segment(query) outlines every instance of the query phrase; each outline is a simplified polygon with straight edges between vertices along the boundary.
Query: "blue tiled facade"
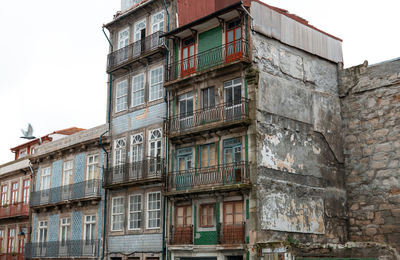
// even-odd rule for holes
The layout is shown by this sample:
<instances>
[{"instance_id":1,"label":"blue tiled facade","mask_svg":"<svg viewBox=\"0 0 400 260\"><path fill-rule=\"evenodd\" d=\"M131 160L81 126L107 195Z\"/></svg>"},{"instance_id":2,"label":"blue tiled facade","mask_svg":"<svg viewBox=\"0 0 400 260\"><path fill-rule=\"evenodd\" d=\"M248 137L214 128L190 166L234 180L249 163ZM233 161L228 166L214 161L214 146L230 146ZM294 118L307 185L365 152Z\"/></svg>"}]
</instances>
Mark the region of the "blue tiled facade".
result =
<instances>
[{"instance_id":1,"label":"blue tiled facade","mask_svg":"<svg viewBox=\"0 0 400 260\"><path fill-rule=\"evenodd\" d=\"M61 179L62 173L63 161L62 160L58 160L58 161L53 162L52 166L51 177L51 187L53 188L61 186Z\"/></svg>"},{"instance_id":2,"label":"blue tiled facade","mask_svg":"<svg viewBox=\"0 0 400 260\"><path fill-rule=\"evenodd\" d=\"M74 165L74 183L78 183L84 181L85 167L85 153L80 153L75 156Z\"/></svg>"},{"instance_id":3,"label":"blue tiled facade","mask_svg":"<svg viewBox=\"0 0 400 260\"><path fill-rule=\"evenodd\" d=\"M72 232L71 239L74 240L78 240L82 239L82 212L80 211L76 211L78 212L72 212Z\"/></svg>"},{"instance_id":4,"label":"blue tiled facade","mask_svg":"<svg viewBox=\"0 0 400 260\"><path fill-rule=\"evenodd\" d=\"M48 241L57 241L58 239L59 221L59 215L57 214L53 214L55 215L50 215L49 218L48 225L49 229L48 236Z\"/></svg>"}]
</instances>

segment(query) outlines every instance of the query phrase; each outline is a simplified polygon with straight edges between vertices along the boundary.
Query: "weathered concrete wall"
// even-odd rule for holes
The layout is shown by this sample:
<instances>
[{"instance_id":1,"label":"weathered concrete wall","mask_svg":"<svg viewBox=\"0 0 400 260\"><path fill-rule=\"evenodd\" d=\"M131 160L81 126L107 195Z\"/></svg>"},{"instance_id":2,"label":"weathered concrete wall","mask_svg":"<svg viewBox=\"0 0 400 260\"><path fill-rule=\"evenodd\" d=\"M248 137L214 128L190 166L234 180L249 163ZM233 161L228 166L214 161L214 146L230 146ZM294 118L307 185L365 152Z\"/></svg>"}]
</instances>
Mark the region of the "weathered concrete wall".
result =
<instances>
[{"instance_id":1,"label":"weathered concrete wall","mask_svg":"<svg viewBox=\"0 0 400 260\"><path fill-rule=\"evenodd\" d=\"M346 179L348 193L350 222L349 236L352 241L374 241L388 244L400 251L400 118L400 59L375 65L368 66L367 63L341 71L340 76L340 91L342 108Z\"/></svg>"},{"instance_id":2,"label":"weathered concrete wall","mask_svg":"<svg viewBox=\"0 0 400 260\"><path fill-rule=\"evenodd\" d=\"M346 194L343 177L343 158L340 134L341 130L340 105L338 96L337 65L313 55L253 32L252 36L253 52L253 60L259 72L259 80L257 92L257 121L256 125L257 139L257 198L258 218L256 239L259 244L287 240L288 234L301 242L344 242L347 236L346 225L347 214L346 209Z\"/></svg>"}]
</instances>

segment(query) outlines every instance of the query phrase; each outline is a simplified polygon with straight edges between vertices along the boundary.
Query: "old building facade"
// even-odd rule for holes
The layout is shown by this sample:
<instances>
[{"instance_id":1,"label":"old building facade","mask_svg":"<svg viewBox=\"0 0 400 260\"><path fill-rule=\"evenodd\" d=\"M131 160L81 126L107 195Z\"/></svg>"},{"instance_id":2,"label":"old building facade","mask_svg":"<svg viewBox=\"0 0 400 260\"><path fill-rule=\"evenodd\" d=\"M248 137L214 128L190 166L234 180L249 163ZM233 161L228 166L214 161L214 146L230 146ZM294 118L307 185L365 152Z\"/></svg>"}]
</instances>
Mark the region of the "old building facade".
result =
<instances>
[{"instance_id":1,"label":"old building facade","mask_svg":"<svg viewBox=\"0 0 400 260\"><path fill-rule=\"evenodd\" d=\"M32 179L32 191L30 205L32 211L30 240L25 249L25 257L31 259L52 259L56 258L71 259L97 259L100 255L102 236L103 203L102 198L102 170L104 162L104 151L99 142L99 138L107 129L107 125L101 125L40 146L34 156L30 158L35 172ZM103 137L102 145L107 145L107 137Z\"/></svg>"}]
</instances>

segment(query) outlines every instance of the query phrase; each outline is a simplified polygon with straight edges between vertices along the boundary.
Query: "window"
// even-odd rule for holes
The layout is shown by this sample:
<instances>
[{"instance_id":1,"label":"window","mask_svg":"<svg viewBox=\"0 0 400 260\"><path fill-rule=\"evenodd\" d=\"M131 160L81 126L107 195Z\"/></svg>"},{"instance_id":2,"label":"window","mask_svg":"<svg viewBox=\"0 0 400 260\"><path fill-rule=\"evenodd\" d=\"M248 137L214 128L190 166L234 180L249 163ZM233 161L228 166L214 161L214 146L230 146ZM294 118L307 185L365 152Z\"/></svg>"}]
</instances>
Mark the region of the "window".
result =
<instances>
[{"instance_id":1,"label":"window","mask_svg":"<svg viewBox=\"0 0 400 260\"><path fill-rule=\"evenodd\" d=\"M126 159L125 160L126 146L126 139L124 138L122 138L115 141L114 156L114 165L121 165L125 163Z\"/></svg>"},{"instance_id":2,"label":"window","mask_svg":"<svg viewBox=\"0 0 400 260\"><path fill-rule=\"evenodd\" d=\"M185 93L187 94L180 95L179 98L179 110L181 117L181 118L185 118L193 116L193 94L191 93Z\"/></svg>"},{"instance_id":3,"label":"window","mask_svg":"<svg viewBox=\"0 0 400 260\"><path fill-rule=\"evenodd\" d=\"M243 160L242 159L242 146L241 142L239 138L231 138L233 139L224 140L224 147L223 151L224 161L225 164L238 163Z\"/></svg>"},{"instance_id":4,"label":"window","mask_svg":"<svg viewBox=\"0 0 400 260\"><path fill-rule=\"evenodd\" d=\"M163 31L164 29L164 12L162 11L153 15L152 14L151 21L151 32L152 34L157 32L159 31Z\"/></svg>"},{"instance_id":5,"label":"window","mask_svg":"<svg viewBox=\"0 0 400 260\"><path fill-rule=\"evenodd\" d=\"M146 20L144 19L140 21L139 21L134 24L134 42L136 42L140 40L146 36L145 29L146 31Z\"/></svg>"},{"instance_id":6,"label":"window","mask_svg":"<svg viewBox=\"0 0 400 260\"><path fill-rule=\"evenodd\" d=\"M216 165L216 156L217 158L216 151L216 146L213 142L212 144L209 144L200 146L200 168L204 167L208 167Z\"/></svg>"},{"instance_id":7,"label":"window","mask_svg":"<svg viewBox=\"0 0 400 260\"><path fill-rule=\"evenodd\" d=\"M0 254L4 253L3 241L4 239L4 230L0 230Z\"/></svg>"},{"instance_id":8,"label":"window","mask_svg":"<svg viewBox=\"0 0 400 260\"><path fill-rule=\"evenodd\" d=\"M24 252L24 246L26 241L26 237L22 237L18 239L18 253L23 254ZM28 233L28 229L25 227L20 227L20 231L19 233L29 234ZM17 235L18 237L18 234Z\"/></svg>"},{"instance_id":9,"label":"window","mask_svg":"<svg viewBox=\"0 0 400 260\"><path fill-rule=\"evenodd\" d=\"M163 94L163 83L162 85L163 79L163 67L159 67L150 71L150 89L149 87L150 96L149 101L153 101L162 98Z\"/></svg>"},{"instance_id":10,"label":"window","mask_svg":"<svg viewBox=\"0 0 400 260\"><path fill-rule=\"evenodd\" d=\"M71 160L72 161L68 161L64 162L63 175L63 181L62 185L65 186L69 185L73 183L73 161Z\"/></svg>"},{"instance_id":11,"label":"window","mask_svg":"<svg viewBox=\"0 0 400 260\"><path fill-rule=\"evenodd\" d=\"M97 155L94 155L88 156L87 161L87 167L86 180L90 180L94 179L98 177L98 173L99 165L98 167L99 159L99 155L95 154Z\"/></svg>"},{"instance_id":12,"label":"window","mask_svg":"<svg viewBox=\"0 0 400 260\"><path fill-rule=\"evenodd\" d=\"M186 227L191 225L192 223L192 207L191 205L189 206L184 206L176 207L176 223L175 223L177 227Z\"/></svg>"},{"instance_id":13,"label":"window","mask_svg":"<svg viewBox=\"0 0 400 260\"><path fill-rule=\"evenodd\" d=\"M11 204L16 204L18 201L18 182L13 182L11 185Z\"/></svg>"},{"instance_id":14,"label":"window","mask_svg":"<svg viewBox=\"0 0 400 260\"><path fill-rule=\"evenodd\" d=\"M30 192L30 181L31 180L27 179L23 181L23 203L25 204L29 204Z\"/></svg>"},{"instance_id":15,"label":"window","mask_svg":"<svg viewBox=\"0 0 400 260\"><path fill-rule=\"evenodd\" d=\"M8 233L8 238L7 253L10 253L15 252L15 228L9 228Z\"/></svg>"},{"instance_id":16,"label":"window","mask_svg":"<svg viewBox=\"0 0 400 260\"><path fill-rule=\"evenodd\" d=\"M1 185L1 206L7 205L8 203L8 187L7 185L3 185L2 187Z\"/></svg>"},{"instance_id":17,"label":"window","mask_svg":"<svg viewBox=\"0 0 400 260\"><path fill-rule=\"evenodd\" d=\"M116 101L116 112L119 112L124 110L127 109L127 98L128 88L128 84L127 80L125 80L118 83L117 82Z\"/></svg>"},{"instance_id":18,"label":"window","mask_svg":"<svg viewBox=\"0 0 400 260\"><path fill-rule=\"evenodd\" d=\"M129 46L129 27L118 32L118 49L120 49L126 47L128 44Z\"/></svg>"},{"instance_id":19,"label":"window","mask_svg":"<svg viewBox=\"0 0 400 260\"><path fill-rule=\"evenodd\" d=\"M112 199L112 225L111 230L114 231L122 231L123 229L124 208L123 202L124 203L123 197L116 197Z\"/></svg>"},{"instance_id":20,"label":"window","mask_svg":"<svg viewBox=\"0 0 400 260\"><path fill-rule=\"evenodd\" d=\"M177 150L177 160L178 170L181 171L186 171L192 168L193 156L192 147L185 147L187 148L182 148ZM182 184L188 184L184 181L183 183L179 183Z\"/></svg>"},{"instance_id":21,"label":"window","mask_svg":"<svg viewBox=\"0 0 400 260\"><path fill-rule=\"evenodd\" d=\"M148 193L148 205L147 209L148 213L147 220L148 218L147 227L148 229L160 228L161 205L161 193L159 192L151 192L153 193Z\"/></svg>"},{"instance_id":22,"label":"window","mask_svg":"<svg viewBox=\"0 0 400 260\"><path fill-rule=\"evenodd\" d=\"M129 229L131 230L140 229L141 225L141 213L142 197L139 193L138 195L131 195L129 198Z\"/></svg>"},{"instance_id":23,"label":"window","mask_svg":"<svg viewBox=\"0 0 400 260\"><path fill-rule=\"evenodd\" d=\"M214 87L210 87L202 90L202 105L203 109L215 108L215 89Z\"/></svg>"},{"instance_id":24,"label":"window","mask_svg":"<svg viewBox=\"0 0 400 260\"><path fill-rule=\"evenodd\" d=\"M161 144L162 135L162 131L161 128L159 129L151 130L149 136L150 134L149 147L149 156L152 157L161 157L162 153Z\"/></svg>"},{"instance_id":25,"label":"window","mask_svg":"<svg viewBox=\"0 0 400 260\"><path fill-rule=\"evenodd\" d=\"M236 202L228 202L224 203L224 224L229 225L241 224L243 221L243 203L242 201L238 201Z\"/></svg>"},{"instance_id":26,"label":"window","mask_svg":"<svg viewBox=\"0 0 400 260\"><path fill-rule=\"evenodd\" d=\"M71 228L70 227L71 222L70 218L64 218L60 220L60 240L62 244L67 244L65 243L69 240L70 232Z\"/></svg>"},{"instance_id":27,"label":"window","mask_svg":"<svg viewBox=\"0 0 400 260\"><path fill-rule=\"evenodd\" d=\"M225 97L225 103L227 103L227 106L232 106L238 104L240 104L241 98L241 88L242 82L240 78L232 80L225 82L224 81Z\"/></svg>"},{"instance_id":28,"label":"window","mask_svg":"<svg viewBox=\"0 0 400 260\"><path fill-rule=\"evenodd\" d=\"M92 241L96 238L95 234L96 220L96 216L94 215L87 215L89 216L85 216L84 231L84 240L87 241Z\"/></svg>"},{"instance_id":29,"label":"window","mask_svg":"<svg viewBox=\"0 0 400 260\"><path fill-rule=\"evenodd\" d=\"M131 155L132 153L131 160L133 162L138 162L142 161L143 139L143 134L141 133L139 134L133 135L131 138Z\"/></svg>"},{"instance_id":30,"label":"window","mask_svg":"<svg viewBox=\"0 0 400 260\"><path fill-rule=\"evenodd\" d=\"M242 53L242 47L241 42L242 36L241 21L242 20L238 19L227 23L226 42L228 44L227 49L227 53L226 57L228 63L240 57Z\"/></svg>"},{"instance_id":31,"label":"window","mask_svg":"<svg viewBox=\"0 0 400 260\"><path fill-rule=\"evenodd\" d=\"M213 227L214 225L214 220L215 204L206 204L200 206L200 226L203 227Z\"/></svg>"},{"instance_id":32,"label":"window","mask_svg":"<svg viewBox=\"0 0 400 260\"><path fill-rule=\"evenodd\" d=\"M41 243L47 242L47 221L39 221L39 227L38 238L38 242Z\"/></svg>"},{"instance_id":33,"label":"window","mask_svg":"<svg viewBox=\"0 0 400 260\"><path fill-rule=\"evenodd\" d=\"M143 0L123 0L121 4L121 11L124 11L131 8L132 7L140 3Z\"/></svg>"},{"instance_id":34,"label":"window","mask_svg":"<svg viewBox=\"0 0 400 260\"><path fill-rule=\"evenodd\" d=\"M31 155L35 154L36 150L38 147L36 144L34 147L33 145L30 149L30 153Z\"/></svg>"},{"instance_id":35,"label":"window","mask_svg":"<svg viewBox=\"0 0 400 260\"><path fill-rule=\"evenodd\" d=\"M44 168L41 176L40 189L41 190L45 190L50 189L50 177L51 171L50 167L46 167L48 168Z\"/></svg>"},{"instance_id":36,"label":"window","mask_svg":"<svg viewBox=\"0 0 400 260\"><path fill-rule=\"evenodd\" d=\"M182 69L181 73L182 77L189 75L195 72L195 57L194 59L195 51L195 40L194 38L184 39L182 45L183 45L182 50Z\"/></svg>"},{"instance_id":37,"label":"window","mask_svg":"<svg viewBox=\"0 0 400 260\"><path fill-rule=\"evenodd\" d=\"M132 106L137 106L143 104L144 104L144 93L145 95L144 86L144 73L137 75L132 78Z\"/></svg>"},{"instance_id":38,"label":"window","mask_svg":"<svg viewBox=\"0 0 400 260\"><path fill-rule=\"evenodd\" d=\"M27 148L25 148L19 151L19 155L18 158L22 158L26 156L27 156Z\"/></svg>"}]
</instances>

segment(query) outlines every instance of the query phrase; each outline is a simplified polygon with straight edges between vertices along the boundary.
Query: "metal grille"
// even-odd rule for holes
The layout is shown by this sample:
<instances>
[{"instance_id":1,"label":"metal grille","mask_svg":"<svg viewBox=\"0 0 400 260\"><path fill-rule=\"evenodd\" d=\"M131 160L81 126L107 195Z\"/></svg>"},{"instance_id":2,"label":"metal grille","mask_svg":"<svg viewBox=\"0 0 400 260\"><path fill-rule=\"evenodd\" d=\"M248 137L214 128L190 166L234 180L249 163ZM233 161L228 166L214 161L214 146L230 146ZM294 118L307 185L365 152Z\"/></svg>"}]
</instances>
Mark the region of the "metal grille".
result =
<instances>
[{"instance_id":1,"label":"metal grille","mask_svg":"<svg viewBox=\"0 0 400 260\"><path fill-rule=\"evenodd\" d=\"M25 244L25 258L52 257L83 257L81 256L93 257L98 256L98 240L72 240L68 241L58 241L38 243L29 243Z\"/></svg>"}]
</instances>

